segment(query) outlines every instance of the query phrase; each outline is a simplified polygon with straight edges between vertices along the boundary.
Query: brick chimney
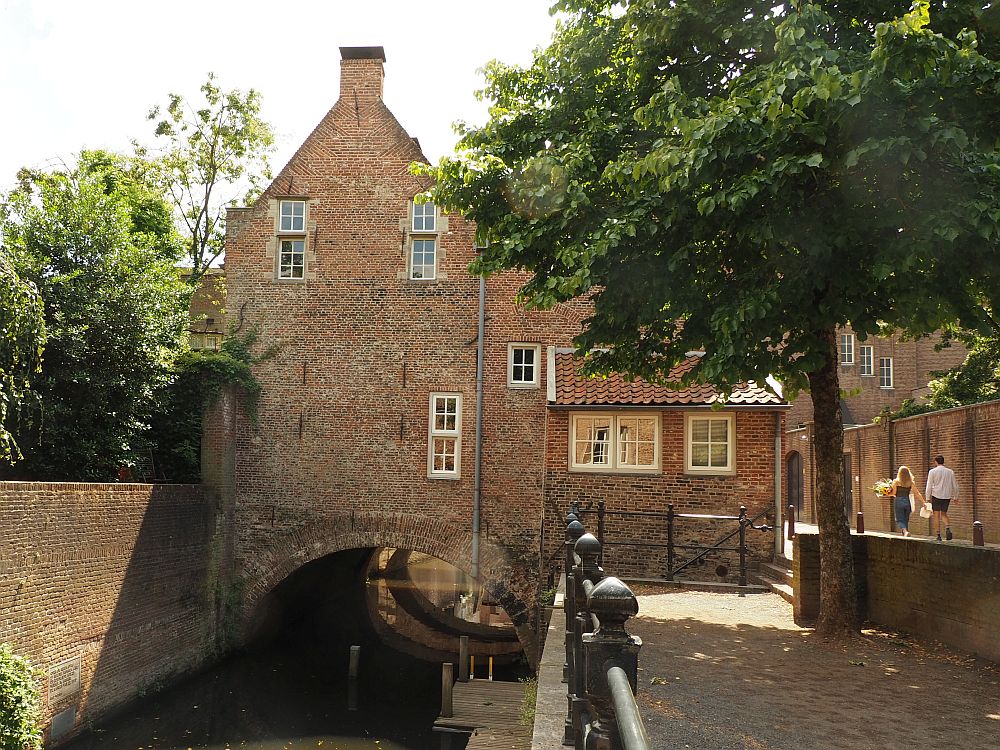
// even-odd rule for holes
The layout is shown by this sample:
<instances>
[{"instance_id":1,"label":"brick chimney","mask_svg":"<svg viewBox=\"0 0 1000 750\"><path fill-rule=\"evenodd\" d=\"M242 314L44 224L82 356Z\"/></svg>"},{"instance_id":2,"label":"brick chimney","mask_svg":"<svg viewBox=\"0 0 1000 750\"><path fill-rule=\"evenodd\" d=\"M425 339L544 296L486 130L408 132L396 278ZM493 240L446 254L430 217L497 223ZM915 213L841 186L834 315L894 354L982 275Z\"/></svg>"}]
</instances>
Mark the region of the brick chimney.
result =
<instances>
[{"instance_id":1,"label":"brick chimney","mask_svg":"<svg viewBox=\"0 0 1000 750\"><path fill-rule=\"evenodd\" d=\"M382 99L385 55L383 46L371 46L369 47L339 47L342 56L340 78L340 98L350 102L356 96L359 103Z\"/></svg>"}]
</instances>

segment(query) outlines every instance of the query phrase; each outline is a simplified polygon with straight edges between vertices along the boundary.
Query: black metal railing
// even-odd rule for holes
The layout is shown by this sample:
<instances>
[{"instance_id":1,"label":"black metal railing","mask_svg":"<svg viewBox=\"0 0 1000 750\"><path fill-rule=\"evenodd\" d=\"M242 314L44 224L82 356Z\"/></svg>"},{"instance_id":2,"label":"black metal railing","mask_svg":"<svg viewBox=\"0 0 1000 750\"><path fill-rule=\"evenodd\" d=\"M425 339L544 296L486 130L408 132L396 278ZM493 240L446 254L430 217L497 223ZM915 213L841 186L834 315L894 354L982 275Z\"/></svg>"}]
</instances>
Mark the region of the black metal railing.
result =
<instances>
[{"instance_id":1,"label":"black metal railing","mask_svg":"<svg viewBox=\"0 0 1000 750\"><path fill-rule=\"evenodd\" d=\"M565 552L566 588L564 602L566 617L564 676L568 686L568 702L563 744L572 746L577 750L648 750L651 746L636 703L638 653L642 642L627 633L624 626L627 620L638 613L638 603L632 591L618 578L606 575L600 565L602 546L596 537L586 532L577 515L570 513L567 517Z\"/></svg>"},{"instance_id":2,"label":"black metal railing","mask_svg":"<svg viewBox=\"0 0 1000 750\"><path fill-rule=\"evenodd\" d=\"M739 585L744 586L748 585L748 567L750 552L747 542L747 530L767 532L774 530L771 525L757 523L761 518L769 517L772 512L769 507L752 517L748 517L746 506L740 505L738 515L675 513L673 504L668 504L668 511L636 511L608 510L603 500L598 502L596 508L581 508L578 503L571 504L571 513L581 520L587 514L597 514L597 537L602 549L599 564L603 564L603 549L610 546L649 548L666 548L667 556L664 580L673 581L676 575L714 553L730 551L739 554ZM662 519L666 529L666 543L631 539L610 541L605 538L608 516L631 518L645 518ZM675 541L678 520L735 522L735 527L710 544L680 544ZM678 564L677 550L696 552ZM735 536L739 536L735 546L725 546Z\"/></svg>"}]
</instances>

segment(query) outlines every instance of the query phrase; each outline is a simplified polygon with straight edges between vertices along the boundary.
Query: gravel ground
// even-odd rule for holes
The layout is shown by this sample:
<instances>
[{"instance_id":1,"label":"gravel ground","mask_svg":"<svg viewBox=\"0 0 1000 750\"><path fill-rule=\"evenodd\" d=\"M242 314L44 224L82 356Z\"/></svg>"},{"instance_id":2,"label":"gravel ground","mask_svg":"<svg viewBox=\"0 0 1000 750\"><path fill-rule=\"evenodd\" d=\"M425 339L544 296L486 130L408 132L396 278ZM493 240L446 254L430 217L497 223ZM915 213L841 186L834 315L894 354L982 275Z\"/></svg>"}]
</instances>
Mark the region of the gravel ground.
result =
<instances>
[{"instance_id":1,"label":"gravel ground","mask_svg":"<svg viewBox=\"0 0 1000 750\"><path fill-rule=\"evenodd\" d=\"M791 606L774 594L756 594L741 598L731 594L688 592L653 593L648 590L639 592L640 615L629 622L629 630L644 640L639 659L639 705L654 749L695 748L702 750L915 750L919 748L977 750L1000 749L1000 670L997 666L900 634L869 630L851 642L828 642L793 623Z\"/></svg>"}]
</instances>

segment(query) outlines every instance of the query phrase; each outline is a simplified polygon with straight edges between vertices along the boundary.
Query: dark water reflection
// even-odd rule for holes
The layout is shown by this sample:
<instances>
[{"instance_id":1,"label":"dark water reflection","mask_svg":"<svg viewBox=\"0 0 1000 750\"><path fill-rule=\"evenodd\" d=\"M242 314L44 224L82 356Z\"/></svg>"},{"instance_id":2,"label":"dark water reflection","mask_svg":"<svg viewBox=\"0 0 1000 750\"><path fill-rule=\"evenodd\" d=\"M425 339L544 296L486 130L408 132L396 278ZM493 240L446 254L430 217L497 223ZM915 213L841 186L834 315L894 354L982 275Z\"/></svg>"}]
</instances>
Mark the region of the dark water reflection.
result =
<instances>
[{"instance_id":1,"label":"dark water reflection","mask_svg":"<svg viewBox=\"0 0 1000 750\"><path fill-rule=\"evenodd\" d=\"M440 704L440 666L412 659L370 641L363 643L357 712L347 711L347 646L327 644L327 654L316 648L316 641L286 634L274 643L230 659L215 668L136 705L115 720L64 747L68 750L135 748L166 750L191 748L277 750L308 748L331 750L431 750L439 747L439 739L430 731Z\"/></svg>"}]
</instances>

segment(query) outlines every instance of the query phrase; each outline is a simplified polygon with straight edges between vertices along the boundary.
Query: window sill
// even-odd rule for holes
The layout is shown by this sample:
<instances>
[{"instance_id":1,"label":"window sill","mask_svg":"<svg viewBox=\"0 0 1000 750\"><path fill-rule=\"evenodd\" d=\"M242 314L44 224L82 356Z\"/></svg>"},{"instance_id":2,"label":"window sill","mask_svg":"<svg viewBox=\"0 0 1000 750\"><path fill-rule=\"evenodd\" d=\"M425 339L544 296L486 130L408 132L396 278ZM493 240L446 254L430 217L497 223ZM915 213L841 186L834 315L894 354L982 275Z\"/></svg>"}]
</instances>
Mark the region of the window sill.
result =
<instances>
[{"instance_id":1,"label":"window sill","mask_svg":"<svg viewBox=\"0 0 1000 750\"><path fill-rule=\"evenodd\" d=\"M604 467L576 467L572 466L567 468L569 473L586 475L627 476L661 476L663 471L659 468L623 469Z\"/></svg>"},{"instance_id":2,"label":"window sill","mask_svg":"<svg viewBox=\"0 0 1000 750\"><path fill-rule=\"evenodd\" d=\"M893 386L879 386L880 391L881 390L895 390Z\"/></svg>"},{"instance_id":3,"label":"window sill","mask_svg":"<svg viewBox=\"0 0 1000 750\"><path fill-rule=\"evenodd\" d=\"M272 281L278 284L304 284L307 280L304 278L273 278Z\"/></svg>"},{"instance_id":4,"label":"window sill","mask_svg":"<svg viewBox=\"0 0 1000 750\"><path fill-rule=\"evenodd\" d=\"M736 476L737 472L734 470L693 470L687 467L684 472L683 476L693 478L730 478Z\"/></svg>"},{"instance_id":5,"label":"window sill","mask_svg":"<svg viewBox=\"0 0 1000 750\"><path fill-rule=\"evenodd\" d=\"M435 480L456 481L461 479L461 476L458 474L451 475L439 474L428 474L427 477L428 480Z\"/></svg>"},{"instance_id":6,"label":"window sill","mask_svg":"<svg viewBox=\"0 0 1000 750\"><path fill-rule=\"evenodd\" d=\"M539 390L541 384L537 383L508 383L508 389L511 390L520 391Z\"/></svg>"}]
</instances>

